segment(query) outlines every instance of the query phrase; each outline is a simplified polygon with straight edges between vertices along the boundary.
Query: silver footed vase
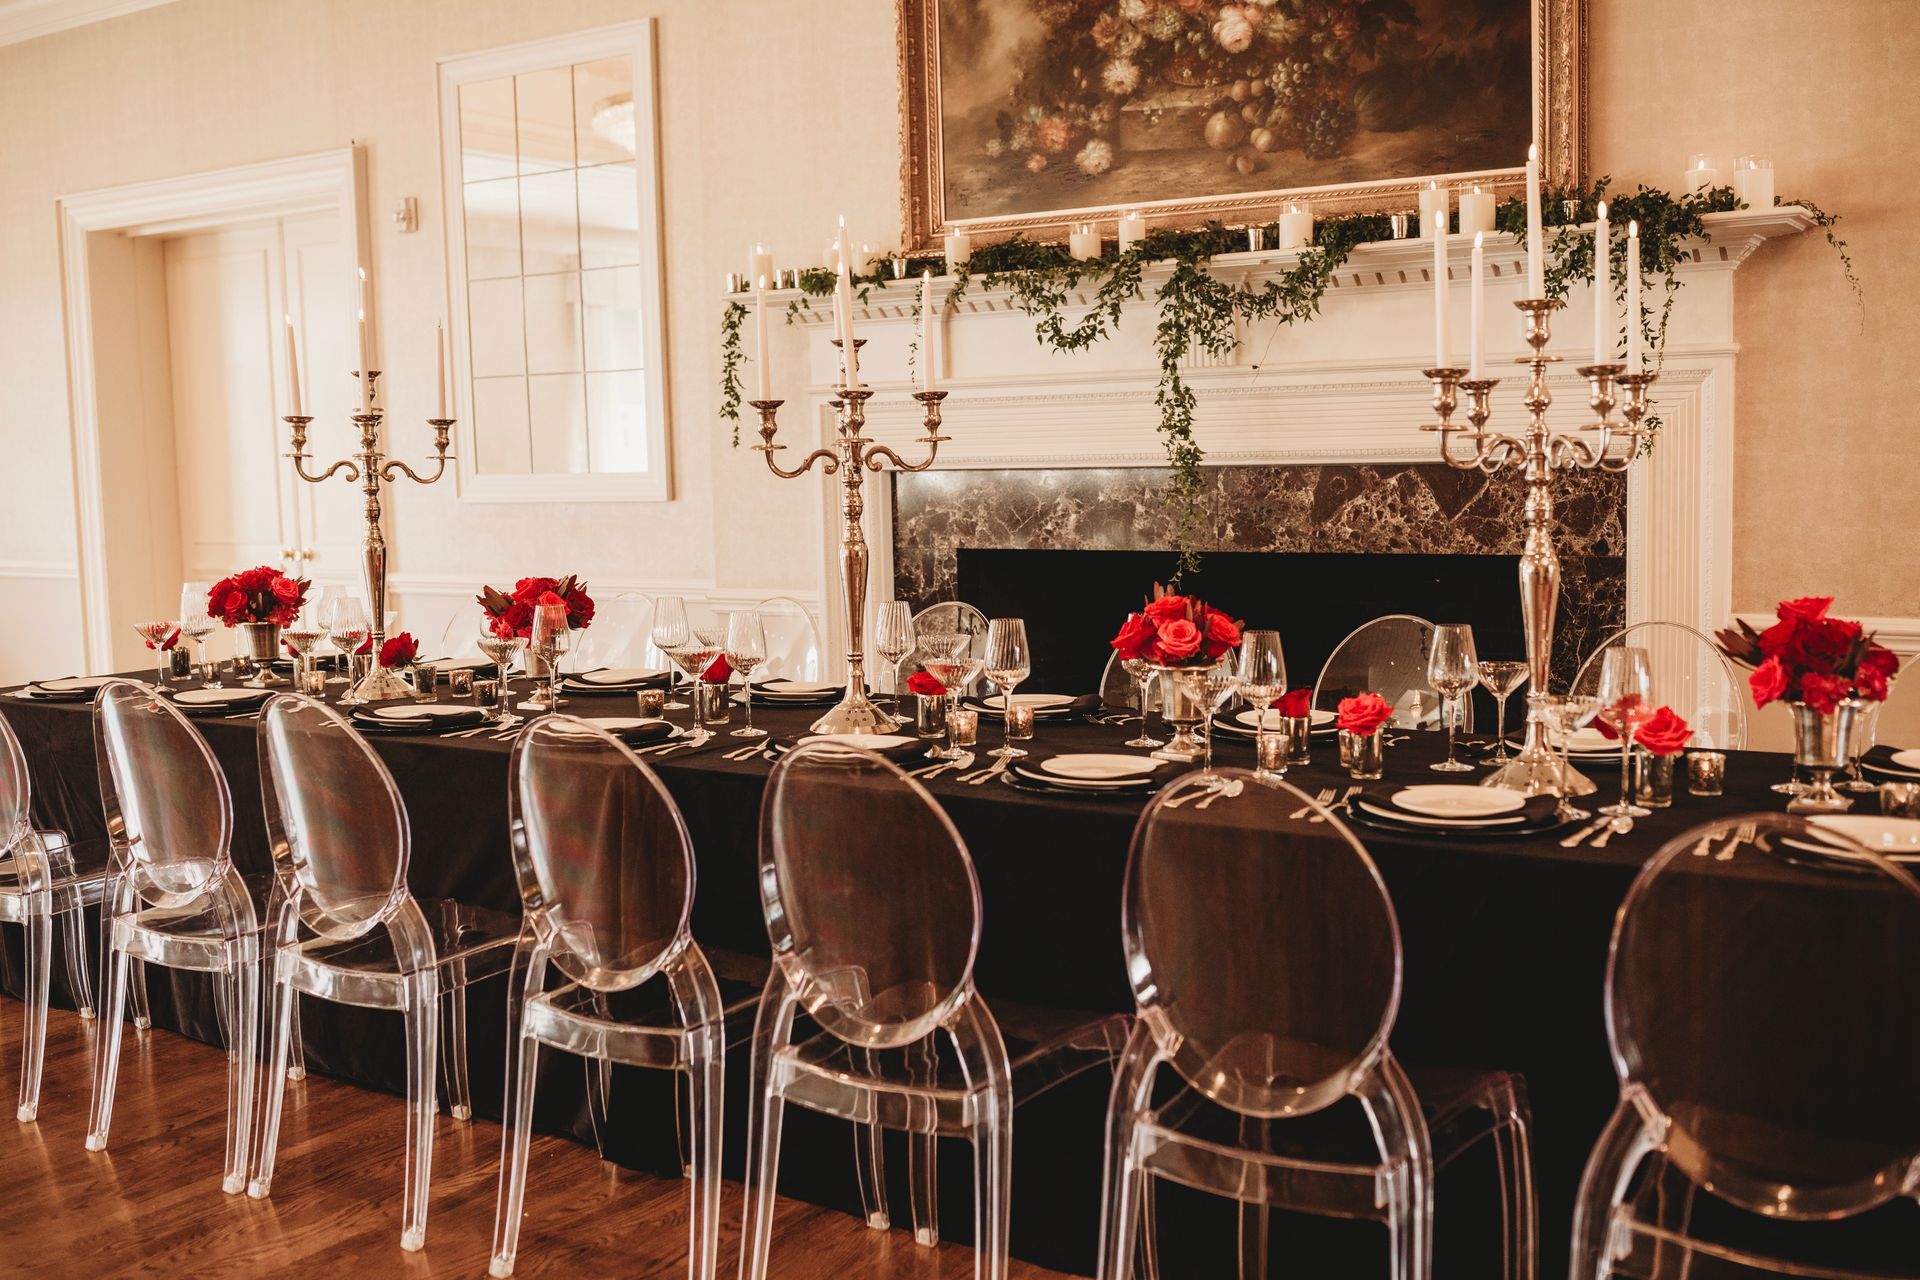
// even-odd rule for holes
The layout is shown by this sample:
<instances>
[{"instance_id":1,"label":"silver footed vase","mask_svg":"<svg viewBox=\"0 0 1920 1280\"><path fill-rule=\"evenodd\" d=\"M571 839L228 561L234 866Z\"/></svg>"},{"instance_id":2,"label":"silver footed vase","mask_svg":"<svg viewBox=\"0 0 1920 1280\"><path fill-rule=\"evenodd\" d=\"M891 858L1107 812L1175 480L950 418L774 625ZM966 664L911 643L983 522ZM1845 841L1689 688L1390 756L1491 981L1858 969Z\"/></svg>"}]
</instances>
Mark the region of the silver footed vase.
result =
<instances>
[{"instance_id":1,"label":"silver footed vase","mask_svg":"<svg viewBox=\"0 0 1920 1280\"><path fill-rule=\"evenodd\" d=\"M1787 703L1793 718L1795 737L1794 757L1796 765L1806 772L1809 782L1807 789L1789 802L1788 811L1792 813L1827 813L1843 811L1851 807L1851 801L1837 792L1832 785L1833 774L1847 767L1852 758L1854 738L1868 703L1859 699L1842 699L1829 713L1822 713L1804 701Z\"/></svg>"}]
</instances>

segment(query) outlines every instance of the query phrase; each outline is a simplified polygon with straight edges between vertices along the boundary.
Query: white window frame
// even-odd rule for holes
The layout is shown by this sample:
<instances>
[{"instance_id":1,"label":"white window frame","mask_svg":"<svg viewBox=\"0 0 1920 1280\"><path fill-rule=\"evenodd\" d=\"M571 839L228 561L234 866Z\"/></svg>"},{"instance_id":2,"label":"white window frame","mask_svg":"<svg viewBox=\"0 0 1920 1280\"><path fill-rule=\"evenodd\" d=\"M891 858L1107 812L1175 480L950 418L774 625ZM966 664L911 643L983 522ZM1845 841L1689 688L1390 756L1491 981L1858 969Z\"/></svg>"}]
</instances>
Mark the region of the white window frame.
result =
<instances>
[{"instance_id":1,"label":"white window frame","mask_svg":"<svg viewBox=\"0 0 1920 1280\"><path fill-rule=\"evenodd\" d=\"M668 411L664 289L664 250L660 208L659 143L653 20L648 19L438 60L441 160L450 324L452 328L458 491L461 499L485 502L671 501L673 494ZM459 91L465 84L620 56L631 57L635 113L635 167L642 252L641 319L646 394L648 467L645 472L510 474L477 472L471 389L470 346Z\"/></svg>"}]
</instances>

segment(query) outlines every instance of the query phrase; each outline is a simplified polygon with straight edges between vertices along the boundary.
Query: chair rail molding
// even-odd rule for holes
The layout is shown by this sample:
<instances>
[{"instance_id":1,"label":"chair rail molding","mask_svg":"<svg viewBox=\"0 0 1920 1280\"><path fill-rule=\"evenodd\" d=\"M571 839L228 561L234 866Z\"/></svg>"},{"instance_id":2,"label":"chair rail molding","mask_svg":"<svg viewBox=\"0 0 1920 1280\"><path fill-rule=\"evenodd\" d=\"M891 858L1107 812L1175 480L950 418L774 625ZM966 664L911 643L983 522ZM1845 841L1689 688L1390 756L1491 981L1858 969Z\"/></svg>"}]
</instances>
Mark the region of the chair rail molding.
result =
<instances>
[{"instance_id":1,"label":"chair rail molding","mask_svg":"<svg viewBox=\"0 0 1920 1280\"><path fill-rule=\"evenodd\" d=\"M1247 325L1229 356L1195 360L1182 374L1199 399L1194 432L1210 464L1439 463L1436 437L1418 430L1430 417L1431 384L1419 374L1434 361L1432 242L1418 239L1358 246L1309 325ZM1627 621L1673 620L1711 631L1732 614L1732 486L1735 395L1734 289L1738 272L1767 240L1814 226L1807 210L1784 207L1707 216L1710 238L1687 243L1654 406L1663 421L1651 454L1632 467L1628 479ZM1111 338L1067 357L1042 346L1008 292L971 285L958 304L943 306L952 279L933 280L945 401L940 468L1166 466L1153 394L1158 380L1151 295L1168 268L1151 266ZM919 433L919 406L910 398L908 351L918 332L918 282L904 279L855 305L864 346L861 367L876 393L866 406L869 433L891 444ZM1486 243L1490 370L1509 371L1493 394L1493 431L1524 427L1521 317L1507 306L1523 296L1526 254L1514 237L1500 233ZM1548 416L1557 430L1589 422L1585 382L1572 372L1593 347L1591 290L1582 288L1555 314L1552 352L1566 358L1548 381L1556 400ZM831 443L835 360L829 306L810 298L794 320L807 331L809 387L805 399L819 444ZM869 486L866 525L872 563L869 599L889 599L893 574L891 484ZM1470 245L1455 236L1447 270L1456 343L1467 334ZM1294 250L1221 255L1209 269L1256 282L1298 258ZM823 497L820 595L838 599L838 509ZM834 658L845 656L845 621L830 607L826 641ZM769 292L766 304L783 312L800 293Z\"/></svg>"}]
</instances>

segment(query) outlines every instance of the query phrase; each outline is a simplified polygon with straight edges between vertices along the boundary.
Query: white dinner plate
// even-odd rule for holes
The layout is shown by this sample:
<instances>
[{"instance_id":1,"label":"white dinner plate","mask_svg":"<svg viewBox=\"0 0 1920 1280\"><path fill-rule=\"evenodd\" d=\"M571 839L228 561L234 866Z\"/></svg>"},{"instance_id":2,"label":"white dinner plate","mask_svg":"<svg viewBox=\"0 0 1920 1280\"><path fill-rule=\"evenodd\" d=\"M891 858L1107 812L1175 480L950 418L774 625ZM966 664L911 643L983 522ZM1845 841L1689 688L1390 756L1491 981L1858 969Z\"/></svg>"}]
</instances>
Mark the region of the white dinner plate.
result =
<instances>
[{"instance_id":1,"label":"white dinner plate","mask_svg":"<svg viewBox=\"0 0 1920 1280\"><path fill-rule=\"evenodd\" d=\"M36 682L35 688L54 693L92 691L99 689L113 677L75 677Z\"/></svg>"},{"instance_id":2,"label":"white dinner plate","mask_svg":"<svg viewBox=\"0 0 1920 1280\"><path fill-rule=\"evenodd\" d=\"M838 685L803 682L778 679L763 682L755 685L756 694L777 697L809 698L840 692L842 687Z\"/></svg>"},{"instance_id":3,"label":"white dinner plate","mask_svg":"<svg viewBox=\"0 0 1920 1280\"><path fill-rule=\"evenodd\" d=\"M367 709L362 714L376 720L396 722L419 721L474 720L477 708L470 705L432 704L418 704L413 706L395 705Z\"/></svg>"},{"instance_id":4,"label":"white dinner plate","mask_svg":"<svg viewBox=\"0 0 1920 1280\"><path fill-rule=\"evenodd\" d=\"M623 668L598 670L567 676L568 680L585 685L620 686L659 679L667 674L663 669Z\"/></svg>"},{"instance_id":5,"label":"white dinner plate","mask_svg":"<svg viewBox=\"0 0 1920 1280\"><path fill-rule=\"evenodd\" d=\"M425 660L423 665L430 665L441 671L446 671L464 669L478 671L484 669L492 670L498 666L492 659L481 656L456 658L446 657Z\"/></svg>"},{"instance_id":6,"label":"white dinner plate","mask_svg":"<svg viewBox=\"0 0 1920 1280\"><path fill-rule=\"evenodd\" d=\"M807 734L796 739L798 746L817 742L874 752L882 752L917 743L921 740L914 736L859 733L843 734Z\"/></svg>"},{"instance_id":7,"label":"white dinner plate","mask_svg":"<svg viewBox=\"0 0 1920 1280\"><path fill-rule=\"evenodd\" d=\"M1890 763L1895 767L1909 771L1920 772L1920 749L1908 749L1895 752L1890 758Z\"/></svg>"},{"instance_id":8,"label":"white dinner plate","mask_svg":"<svg viewBox=\"0 0 1920 1280\"><path fill-rule=\"evenodd\" d=\"M1013 697L1013 704L1017 707L1028 707L1038 711L1062 708L1070 705L1076 700L1072 697L1064 695L1032 693L1016 693ZM1003 709L1005 701L1003 695L995 694L977 700L981 705L997 711Z\"/></svg>"},{"instance_id":9,"label":"white dinner plate","mask_svg":"<svg viewBox=\"0 0 1920 1280\"><path fill-rule=\"evenodd\" d=\"M1336 712L1320 709L1312 709L1309 716L1311 729L1317 731L1334 725L1337 720ZM1250 730L1258 728L1260 713L1254 710L1247 710L1234 715L1234 721ZM1268 730L1282 727L1284 718L1278 710L1269 708L1265 715L1265 723Z\"/></svg>"},{"instance_id":10,"label":"white dinner plate","mask_svg":"<svg viewBox=\"0 0 1920 1280\"><path fill-rule=\"evenodd\" d=\"M171 695L173 701L184 706L215 706L263 701L270 691L254 688L223 688L202 688L177 691Z\"/></svg>"},{"instance_id":11,"label":"white dinner plate","mask_svg":"<svg viewBox=\"0 0 1920 1280\"><path fill-rule=\"evenodd\" d=\"M1442 828L1469 830L1520 823L1526 819L1524 814L1509 814L1472 818L1448 818L1411 813L1375 804L1362 799L1356 799L1355 803L1364 811L1404 823Z\"/></svg>"},{"instance_id":12,"label":"white dinner plate","mask_svg":"<svg viewBox=\"0 0 1920 1280\"><path fill-rule=\"evenodd\" d=\"M1819 829L1833 833L1896 860L1920 859L1920 820L1870 815L1823 815L1809 817L1810 824Z\"/></svg>"},{"instance_id":13,"label":"white dinner plate","mask_svg":"<svg viewBox=\"0 0 1920 1280\"><path fill-rule=\"evenodd\" d=\"M615 735L637 730L645 726L668 723L661 718L619 717L580 717L585 723ZM589 733L561 718L552 722L550 726L553 732L562 736L589 737ZM686 732L680 725L668 725L672 731L663 741L681 736Z\"/></svg>"},{"instance_id":14,"label":"white dinner plate","mask_svg":"<svg viewBox=\"0 0 1920 1280\"><path fill-rule=\"evenodd\" d=\"M1457 784L1422 784L1403 788L1393 794L1392 801L1395 806L1413 813L1440 818L1486 818L1514 812L1524 806L1527 796L1511 789Z\"/></svg>"},{"instance_id":15,"label":"white dinner plate","mask_svg":"<svg viewBox=\"0 0 1920 1280\"><path fill-rule=\"evenodd\" d=\"M1132 755L1087 753L1057 755L1042 761L1037 768L1050 777L1085 781L1116 782L1136 782L1152 774L1159 766L1158 762Z\"/></svg>"}]
</instances>

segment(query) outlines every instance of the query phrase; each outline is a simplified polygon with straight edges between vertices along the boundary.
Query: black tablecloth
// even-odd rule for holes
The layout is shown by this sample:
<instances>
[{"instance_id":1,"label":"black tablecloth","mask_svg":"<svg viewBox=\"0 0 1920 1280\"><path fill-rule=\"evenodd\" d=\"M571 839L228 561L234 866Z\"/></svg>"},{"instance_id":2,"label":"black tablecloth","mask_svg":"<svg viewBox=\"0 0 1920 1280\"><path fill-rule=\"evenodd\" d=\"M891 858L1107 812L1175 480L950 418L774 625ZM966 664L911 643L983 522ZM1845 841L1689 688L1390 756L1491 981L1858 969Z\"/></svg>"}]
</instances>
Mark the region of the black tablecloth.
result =
<instances>
[{"instance_id":1,"label":"black tablecloth","mask_svg":"<svg viewBox=\"0 0 1920 1280\"><path fill-rule=\"evenodd\" d=\"M1405 989L1392 1043L1399 1058L1422 1067L1501 1069L1523 1074L1532 1099L1544 1275L1562 1267L1579 1169L1618 1097L1602 1019L1602 984L1612 918L1638 868L1668 839L1699 822L1782 805L1766 787L1789 773L1787 756L1734 752L1723 799L1685 795L1603 849L1561 849L1557 839L1429 839L1355 828L1379 865L1395 902L1405 949ZM1144 802L1138 798L1033 795L999 784L969 785L948 774L928 784L966 839L978 869L986 917L976 976L982 992L1037 1007L1131 1011L1120 942L1121 887L1130 834ZM506 741L381 734L372 742L396 778L413 826L412 891L517 912L506 825ZM755 879L758 810L769 763L722 759L741 739L721 736L701 749L648 757L684 811L699 861L693 932L701 944L766 955ZM1097 1231L1106 1078L1090 1075L1022 1110L1016 1130L1014 1253L1062 1269L1091 1272ZM30 758L36 822L81 837L102 831L89 705L0 698ZM398 1019L304 1002L309 1061L328 1073L399 1093L404 1083ZM823 1203L858 1206L847 1128L788 1111L782 1190ZM234 858L244 872L270 867L260 807L255 720L213 719L198 722L230 780L235 808ZM668 1097L641 1071L625 1071L616 1086L614 1157L669 1168L673 1149ZM470 1040L476 1110L498 1116L504 1046L503 985L473 991ZM1306 1273L1354 1273L1384 1265L1384 1233L1331 1230L1317 1241L1304 1226L1286 1237L1293 1258L1321 1257ZM214 1042L218 1034L205 984L151 970L156 1023ZM541 1071L540 1122L591 1141L577 1067L550 1053ZM965 1145L943 1143L943 1235L971 1236ZM1118 750L1134 727L1043 722L1037 746L1052 750ZM1427 769L1443 748L1437 735L1418 734L1387 751L1387 781L1447 781ZM1313 761L1288 775L1307 792L1349 785L1330 741L1316 741ZM729 1061L728 1164L737 1173L744 1136L744 1060ZM1492 1234L1498 1225L1449 1214L1442 1184L1442 1275L1478 1272L1446 1263L1449 1235ZM756 708L755 721L778 734L800 733L817 712ZM575 697L564 710L581 716L633 714L627 697ZM1189 1219L1211 1242L1231 1245L1232 1219L1196 1206ZM891 1161L895 1224L907 1221L903 1157ZM1220 735L1218 763L1251 765L1251 745ZM1200 1259L1216 1255L1184 1230L1183 1250ZM982 745L998 742L997 725L982 716ZM1603 793L1617 784L1615 771L1595 768Z\"/></svg>"}]
</instances>

